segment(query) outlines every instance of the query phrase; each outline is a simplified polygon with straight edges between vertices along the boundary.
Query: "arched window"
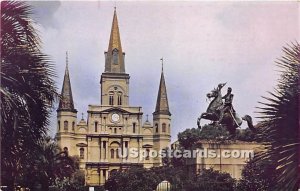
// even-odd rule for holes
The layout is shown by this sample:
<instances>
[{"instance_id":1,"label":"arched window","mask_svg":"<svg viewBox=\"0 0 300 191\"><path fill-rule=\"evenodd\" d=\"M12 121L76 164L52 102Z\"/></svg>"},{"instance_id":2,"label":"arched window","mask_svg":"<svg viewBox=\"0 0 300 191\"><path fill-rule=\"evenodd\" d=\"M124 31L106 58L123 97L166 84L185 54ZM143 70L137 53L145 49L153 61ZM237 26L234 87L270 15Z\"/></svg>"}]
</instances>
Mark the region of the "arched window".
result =
<instances>
[{"instance_id":1,"label":"arched window","mask_svg":"<svg viewBox=\"0 0 300 191\"><path fill-rule=\"evenodd\" d=\"M170 123L168 126L168 131L170 134Z\"/></svg>"},{"instance_id":2,"label":"arched window","mask_svg":"<svg viewBox=\"0 0 300 191\"><path fill-rule=\"evenodd\" d=\"M113 62L114 64L118 64L118 51L119 50L115 49L113 51Z\"/></svg>"},{"instance_id":3,"label":"arched window","mask_svg":"<svg viewBox=\"0 0 300 191\"><path fill-rule=\"evenodd\" d=\"M72 125L72 129L74 132L75 128L75 122L73 120Z\"/></svg>"},{"instance_id":4,"label":"arched window","mask_svg":"<svg viewBox=\"0 0 300 191\"><path fill-rule=\"evenodd\" d=\"M68 121L64 121L64 130L68 130Z\"/></svg>"},{"instance_id":5,"label":"arched window","mask_svg":"<svg viewBox=\"0 0 300 191\"><path fill-rule=\"evenodd\" d=\"M84 159L84 148L80 148L80 159Z\"/></svg>"},{"instance_id":6,"label":"arched window","mask_svg":"<svg viewBox=\"0 0 300 191\"><path fill-rule=\"evenodd\" d=\"M113 92L109 92L109 105L113 105L114 103L114 93Z\"/></svg>"},{"instance_id":7,"label":"arched window","mask_svg":"<svg viewBox=\"0 0 300 191\"><path fill-rule=\"evenodd\" d=\"M122 92L118 92L118 105L122 105Z\"/></svg>"},{"instance_id":8,"label":"arched window","mask_svg":"<svg viewBox=\"0 0 300 191\"><path fill-rule=\"evenodd\" d=\"M64 147L63 150L67 155L68 153L68 148L66 147Z\"/></svg>"},{"instance_id":9,"label":"arched window","mask_svg":"<svg viewBox=\"0 0 300 191\"><path fill-rule=\"evenodd\" d=\"M104 153L104 157L106 160L106 141L103 141L103 145Z\"/></svg>"},{"instance_id":10,"label":"arched window","mask_svg":"<svg viewBox=\"0 0 300 191\"><path fill-rule=\"evenodd\" d=\"M58 121L58 129L60 132L60 121Z\"/></svg>"},{"instance_id":11,"label":"arched window","mask_svg":"<svg viewBox=\"0 0 300 191\"><path fill-rule=\"evenodd\" d=\"M118 149L116 149L116 158L119 158L120 155L119 154L120 150Z\"/></svg>"},{"instance_id":12,"label":"arched window","mask_svg":"<svg viewBox=\"0 0 300 191\"><path fill-rule=\"evenodd\" d=\"M109 150L111 151L111 158L114 159L114 149Z\"/></svg>"},{"instance_id":13,"label":"arched window","mask_svg":"<svg viewBox=\"0 0 300 191\"><path fill-rule=\"evenodd\" d=\"M145 160L149 160L149 159L150 155L149 157L150 153L150 149L147 148L146 151L146 156Z\"/></svg>"},{"instance_id":14,"label":"arched window","mask_svg":"<svg viewBox=\"0 0 300 191\"><path fill-rule=\"evenodd\" d=\"M94 124L95 131L96 133L98 128L98 124L97 120Z\"/></svg>"},{"instance_id":15,"label":"arched window","mask_svg":"<svg viewBox=\"0 0 300 191\"><path fill-rule=\"evenodd\" d=\"M158 124L155 124L155 132L158 133Z\"/></svg>"},{"instance_id":16,"label":"arched window","mask_svg":"<svg viewBox=\"0 0 300 191\"><path fill-rule=\"evenodd\" d=\"M133 133L136 133L136 123L133 123Z\"/></svg>"},{"instance_id":17,"label":"arched window","mask_svg":"<svg viewBox=\"0 0 300 191\"><path fill-rule=\"evenodd\" d=\"M166 132L166 124L164 122L162 125L162 132L166 133L164 132Z\"/></svg>"}]
</instances>

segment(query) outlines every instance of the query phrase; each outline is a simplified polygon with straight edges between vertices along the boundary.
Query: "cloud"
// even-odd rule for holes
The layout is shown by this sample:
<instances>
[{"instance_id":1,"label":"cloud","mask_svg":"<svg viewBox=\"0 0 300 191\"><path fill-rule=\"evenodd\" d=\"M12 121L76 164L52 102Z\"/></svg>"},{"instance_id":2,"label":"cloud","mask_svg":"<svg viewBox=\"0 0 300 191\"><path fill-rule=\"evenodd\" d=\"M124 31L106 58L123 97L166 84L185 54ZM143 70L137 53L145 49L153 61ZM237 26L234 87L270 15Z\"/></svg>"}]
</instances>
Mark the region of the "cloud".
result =
<instances>
[{"instance_id":1,"label":"cloud","mask_svg":"<svg viewBox=\"0 0 300 191\"><path fill-rule=\"evenodd\" d=\"M154 2L118 2L117 10L123 50L126 54L125 62L126 72L130 74L130 104L134 106L142 106L144 114L150 114L154 111L161 69L160 57L164 57L164 70L167 86L169 103L172 115L172 140L176 139L177 133L187 128L196 127L196 119L208 106L205 95L221 82L225 82L233 88L235 109L241 115L248 114L255 116L257 103L267 91L271 91L276 84L277 75L274 61L282 55L281 48L287 43L299 39L299 24L298 7L297 2ZM58 6L50 5L51 14L47 17L42 19L43 24L41 29L44 51L51 56L55 62L59 78L57 79L58 87L61 87L65 65L65 51L69 50L70 72L74 100L79 113L86 112L88 104L100 104L100 76L104 69L104 51L107 50L112 20L114 2L68 2L64 1ZM56 124L55 118L53 118L53 130ZM44 9L43 4L40 9Z\"/></svg>"},{"instance_id":2,"label":"cloud","mask_svg":"<svg viewBox=\"0 0 300 191\"><path fill-rule=\"evenodd\" d=\"M33 5L34 12L33 16L36 21L46 28L51 27L57 27L55 18L55 14L61 5L62 4L58 1L28 1L28 5L29 3L32 7Z\"/></svg>"}]
</instances>

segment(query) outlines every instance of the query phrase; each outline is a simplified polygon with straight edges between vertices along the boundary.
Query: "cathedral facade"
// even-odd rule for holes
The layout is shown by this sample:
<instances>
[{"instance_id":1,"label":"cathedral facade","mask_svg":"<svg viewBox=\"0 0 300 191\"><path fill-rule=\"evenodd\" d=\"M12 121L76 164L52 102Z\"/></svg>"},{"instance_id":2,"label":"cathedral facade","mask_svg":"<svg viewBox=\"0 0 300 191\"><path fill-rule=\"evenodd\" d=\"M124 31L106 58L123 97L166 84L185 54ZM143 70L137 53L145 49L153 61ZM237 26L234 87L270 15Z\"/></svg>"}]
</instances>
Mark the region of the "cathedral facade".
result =
<instances>
[{"instance_id":1,"label":"cathedral facade","mask_svg":"<svg viewBox=\"0 0 300 191\"><path fill-rule=\"evenodd\" d=\"M165 80L163 71L162 69L155 110L153 113L153 123L149 122L147 118L144 123L143 116L142 107L136 106L131 106L129 102L129 84L130 76L125 70L125 54L122 49L116 10L115 9L114 13L108 49L105 53L105 67L100 79L101 95L101 103L98 105L88 105L87 119L82 118L78 120L72 94L70 77L67 60L60 102L57 111L57 131L56 138L60 147L72 156L79 156L80 162L80 168L85 170L86 184L92 186L103 185L110 175L116 170L124 170L134 166L141 166L147 168L163 165L160 157L148 157L152 151L159 151L170 146L171 132L171 115L169 108ZM134 149L134 156L130 156L131 149Z\"/></svg>"}]
</instances>

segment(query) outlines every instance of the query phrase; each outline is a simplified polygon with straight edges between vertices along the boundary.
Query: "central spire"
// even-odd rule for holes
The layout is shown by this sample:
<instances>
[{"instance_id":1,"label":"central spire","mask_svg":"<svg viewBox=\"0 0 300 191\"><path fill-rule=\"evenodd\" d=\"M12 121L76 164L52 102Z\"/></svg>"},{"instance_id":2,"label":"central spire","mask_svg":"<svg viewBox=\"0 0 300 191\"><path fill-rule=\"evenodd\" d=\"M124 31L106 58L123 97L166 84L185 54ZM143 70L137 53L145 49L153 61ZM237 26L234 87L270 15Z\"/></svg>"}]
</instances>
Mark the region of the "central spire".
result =
<instances>
[{"instance_id":1,"label":"central spire","mask_svg":"<svg viewBox=\"0 0 300 191\"><path fill-rule=\"evenodd\" d=\"M115 7L114 13L109 43L108 50L105 54L106 58L105 63L105 72L112 73L125 73L124 58L125 53L123 53L121 43L120 33L119 30L118 21L117 16L116 9Z\"/></svg>"}]
</instances>

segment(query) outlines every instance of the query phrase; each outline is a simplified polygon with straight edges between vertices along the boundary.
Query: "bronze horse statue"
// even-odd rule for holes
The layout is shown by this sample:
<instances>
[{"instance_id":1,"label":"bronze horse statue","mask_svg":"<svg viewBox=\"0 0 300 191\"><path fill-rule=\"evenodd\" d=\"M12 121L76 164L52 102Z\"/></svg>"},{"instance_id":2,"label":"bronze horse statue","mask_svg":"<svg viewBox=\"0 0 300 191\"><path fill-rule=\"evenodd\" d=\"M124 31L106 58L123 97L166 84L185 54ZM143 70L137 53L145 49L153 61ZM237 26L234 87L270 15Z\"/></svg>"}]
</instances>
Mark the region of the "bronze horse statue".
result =
<instances>
[{"instance_id":1,"label":"bronze horse statue","mask_svg":"<svg viewBox=\"0 0 300 191\"><path fill-rule=\"evenodd\" d=\"M226 127L229 132L232 136L235 136L236 130L237 128L241 126L243 121L241 120L245 120L247 123L249 128L253 131L255 131L255 129L253 125L251 116L247 115L241 118L236 114L238 113L231 111L233 110L225 111L221 120L222 121L219 121L221 116L222 108L224 105L222 99L221 89L227 84L225 83L222 84L219 84L217 88L215 88L209 93L207 95L208 99L213 98L208 107L206 112L202 113L198 119L197 122L198 127L201 128L200 121L201 119L205 119L213 121L213 123L219 122L222 125Z\"/></svg>"}]
</instances>

